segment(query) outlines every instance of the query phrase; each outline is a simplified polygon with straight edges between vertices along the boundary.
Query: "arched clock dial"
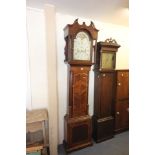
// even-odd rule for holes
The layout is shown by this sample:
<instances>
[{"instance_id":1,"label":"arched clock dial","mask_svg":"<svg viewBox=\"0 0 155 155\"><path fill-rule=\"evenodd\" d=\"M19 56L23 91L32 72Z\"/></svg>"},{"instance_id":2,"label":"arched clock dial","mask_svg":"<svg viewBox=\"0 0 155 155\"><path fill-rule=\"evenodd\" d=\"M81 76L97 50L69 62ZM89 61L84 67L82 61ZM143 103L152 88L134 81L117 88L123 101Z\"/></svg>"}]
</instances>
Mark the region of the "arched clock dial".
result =
<instances>
[{"instance_id":1,"label":"arched clock dial","mask_svg":"<svg viewBox=\"0 0 155 155\"><path fill-rule=\"evenodd\" d=\"M76 38L74 40L74 44L73 59L76 60L90 60L91 48L91 40L90 42L89 37L87 33L82 31L78 33L77 32Z\"/></svg>"}]
</instances>

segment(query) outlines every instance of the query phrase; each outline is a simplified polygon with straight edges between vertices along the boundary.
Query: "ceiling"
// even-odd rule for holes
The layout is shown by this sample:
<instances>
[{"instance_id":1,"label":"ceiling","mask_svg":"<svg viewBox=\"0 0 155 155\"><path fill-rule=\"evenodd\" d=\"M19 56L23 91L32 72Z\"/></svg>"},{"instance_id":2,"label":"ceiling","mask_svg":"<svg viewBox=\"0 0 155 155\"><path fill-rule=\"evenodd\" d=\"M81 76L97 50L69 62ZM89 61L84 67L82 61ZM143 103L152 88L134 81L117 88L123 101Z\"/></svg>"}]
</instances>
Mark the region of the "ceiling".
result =
<instances>
[{"instance_id":1,"label":"ceiling","mask_svg":"<svg viewBox=\"0 0 155 155\"><path fill-rule=\"evenodd\" d=\"M44 6L44 4L50 4L55 5L56 9L56 11L61 13L68 14L75 16L81 16L79 17L89 18L101 21L102 22L106 22L114 24L120 24L118 25L128 26L129 10L129 0L27 0L27 6L32 7L39 8L43 8Z\"/></svg>"}]
</instances>

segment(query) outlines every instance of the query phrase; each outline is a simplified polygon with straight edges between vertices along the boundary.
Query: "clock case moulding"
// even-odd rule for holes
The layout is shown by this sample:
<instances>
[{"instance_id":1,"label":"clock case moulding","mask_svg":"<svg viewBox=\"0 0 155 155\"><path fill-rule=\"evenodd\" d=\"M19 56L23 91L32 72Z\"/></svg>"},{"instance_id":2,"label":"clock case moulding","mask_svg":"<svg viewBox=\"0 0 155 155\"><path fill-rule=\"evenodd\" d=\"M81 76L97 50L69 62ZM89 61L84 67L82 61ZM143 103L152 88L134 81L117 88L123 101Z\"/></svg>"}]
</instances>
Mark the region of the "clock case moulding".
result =
<instances>
[{"instance_id":1,"label":"clock case moulding","mask_svg":"<svg viewBox=\"0 0 155 155\"><path fill-rule=\"evenodd\" d=\"M120 46L114 39L110 38L111 39L106 39L103 43L102 41L98 42L97 43L97 49L95 59L96 57L94 68L94 70L104 71L108 71L115 70L116 64L116 53L118 50L118 49ZM113 54L113 59L111 63L112 63L112 67L110 68L105 67L107 66L102 66L102 53L109 55L107 54Z\"/></svg>"},{"instance_id":2,"label":"clock case moulding","mask_svg":"<svg viewBox=\"0 0 155 155\"><path fill-rule=\"evenodd\" d=\"M96 51L97 43L98 31L95 27L94 22L93 24L92 20L89 26L87 26L84 21L82 25L81 25L78 23L78 19L76 19L73 24L68 24L64 29L64 37L66 42L65 49L65 53L64 51L65 57L65 62L71 65L85 65L92 66L90 65L94 64L94 56ZM74 47L74 39L76 39L76 35L80 32L84 32L88 34L91 41L91 47L90 56L90 60L75 60L73 59Z\"/></svg>"}]
</instances>

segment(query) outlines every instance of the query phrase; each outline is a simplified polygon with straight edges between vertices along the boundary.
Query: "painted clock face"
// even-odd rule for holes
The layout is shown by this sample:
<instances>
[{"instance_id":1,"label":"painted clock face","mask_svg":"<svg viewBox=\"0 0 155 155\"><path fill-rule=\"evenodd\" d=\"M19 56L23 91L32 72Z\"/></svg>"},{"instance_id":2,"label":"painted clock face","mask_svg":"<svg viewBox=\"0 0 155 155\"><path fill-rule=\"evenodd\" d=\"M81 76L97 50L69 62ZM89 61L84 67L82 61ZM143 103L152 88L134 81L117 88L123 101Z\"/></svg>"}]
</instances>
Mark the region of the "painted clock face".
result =
<instances>
[{"instance_id":1,"label":"painted clock face","mask_svg":"<svg viewBox=\"0 0 155 155\"><path fill-rule=\"evenodd\" d=\"M77 34L75 40L74 38L74 43L73 58L75 60L88 60L88 61L90 60L91 48L91 40L90 42L89 37L87 33L82 31L78 33Z\"/></svg>"},{"instance_id":2,"label":"painted clock face","mask_svg":"<svg viewBox=\"0 0 155 155\"><path fill-rule=\"evenodd\" d=\"M102 53L101 64L101 68L104 69L113 69L114 65L113 67L114 63L114 54L112 53Z\"/></svg>"}]
</instances>

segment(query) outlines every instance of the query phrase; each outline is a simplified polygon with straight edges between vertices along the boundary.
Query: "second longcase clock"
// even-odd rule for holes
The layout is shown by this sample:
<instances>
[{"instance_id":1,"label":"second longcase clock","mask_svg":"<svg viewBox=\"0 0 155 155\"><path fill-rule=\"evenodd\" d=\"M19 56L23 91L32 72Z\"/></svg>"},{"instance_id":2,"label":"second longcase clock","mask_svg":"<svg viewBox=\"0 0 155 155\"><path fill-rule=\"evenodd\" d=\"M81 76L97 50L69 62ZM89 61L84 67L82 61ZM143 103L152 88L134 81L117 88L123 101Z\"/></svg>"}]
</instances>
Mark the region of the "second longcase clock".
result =
<instances>
[{"instance_id":1,"label":"second longcase clock","mask_svg":"<svg viewBox=\"0 0 155 155\"><path fill-rule=\"evenodd\" d=\"M116 70L115 72L116 57L116 53L119 47L121 47L115 42L117 41L110 39L108 39L104 42L98 42L97 44L96 61L94 71L95 75L94 80L94 105L93 126L93 136L96 142L99 142L107 139L113 137L114 133L114 110L115 106L114 104L115 96Z\"/></svg>"},{"instance_id":2,"label":"second longcase clock","mask_svg":"<svg viewBox=\"0 0 155 155\"><path fill-rule=\"evenodd\" d=\"M91 145L92 145L91 134L92 136L92 123L91 116L89 116L88 109L88 97L89 77L89 73L93 60L93 56L94 52L96 49L96 43L98 31L95 27L92 21L88 27L84 22L81 26L78 22L78 20L75 20L73 24L68 24L64 29L66 45L65 48L65 62L67 63L68 69L68 98L67 113L64 118L65 125L64 128L64 143L66 151L68 152L84 147Z\"/></svg>"}]
</instances>

